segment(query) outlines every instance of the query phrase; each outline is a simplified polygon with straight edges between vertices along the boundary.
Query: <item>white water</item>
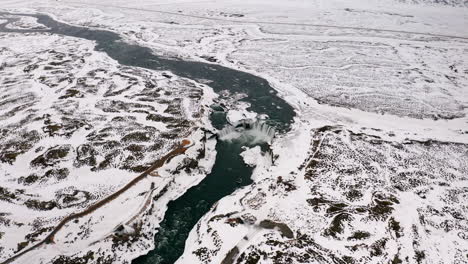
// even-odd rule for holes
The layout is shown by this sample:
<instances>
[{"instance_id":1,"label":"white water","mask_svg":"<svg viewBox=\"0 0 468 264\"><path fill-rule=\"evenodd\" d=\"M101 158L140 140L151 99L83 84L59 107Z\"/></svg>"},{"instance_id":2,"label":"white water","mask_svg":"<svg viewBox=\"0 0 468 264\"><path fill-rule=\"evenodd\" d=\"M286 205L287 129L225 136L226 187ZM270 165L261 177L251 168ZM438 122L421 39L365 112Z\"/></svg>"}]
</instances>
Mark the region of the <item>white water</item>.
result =
<instances>
[{"instance_id":1,"label":"white water","mask_svg":"<svg viewBox=\"0 0 468 264\"><path fill-rule=\"evenodd\" d=\"M258 120L242 120L231 126L228 126L222 129L218 134L220 140L236 140L244 142L244 143L253 144L264 142L270 143L273 138L275 134L275 129L271 126L267 125L264 121Z\"/></svg>"}]
</instances>

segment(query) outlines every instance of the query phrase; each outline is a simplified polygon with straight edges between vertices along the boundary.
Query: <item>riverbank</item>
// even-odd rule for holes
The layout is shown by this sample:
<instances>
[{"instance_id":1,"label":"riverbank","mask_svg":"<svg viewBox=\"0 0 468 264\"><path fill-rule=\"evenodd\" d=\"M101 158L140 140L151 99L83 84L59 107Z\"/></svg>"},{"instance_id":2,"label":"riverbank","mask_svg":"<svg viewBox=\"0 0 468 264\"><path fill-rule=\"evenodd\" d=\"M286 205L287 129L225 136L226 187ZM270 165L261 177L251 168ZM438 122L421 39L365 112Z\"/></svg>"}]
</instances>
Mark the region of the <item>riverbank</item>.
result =
<instances>
[{"instance_id":1,"label":"riverbank","mask_svg":"<svg viewBox=\"0 0 468 264\"><path fill-rule=\"evenodd\" d=\"M222 199L205 214L190 232L180 263L258 262L264 260L282 262L391 262L458 261L464 256L466 211L463 205L466 186L467 105L465 62L462 58L467 45L464 29L467 22L466 10L456 5L456 1L437 2L429 1L370 1L352 2L337 1L257 1L175 2L168 5L153 0L138 4L101 2L97 5L88 1L50 5L46 3L39 7L70 23L113 30L126 40L149 48L158 55L194 60L212 65L221 65L262 77L298 113L291 132L276 138L272 146L274 157L265 157L256 147L242 152L245 162L253 166L253 183ZM226 84L221 82L216 93L238 99L243 95L225 93ZM213 80L200 78L200 73L185 72L208 86ZM204 72L216 72L218 67L203 67ZM230 109L221 102L214 109ZM229 116L235 119L242 115L233 111ZM261 222L265 225L272 228L259 228ZM143 249L151 248L152 240ZM256 115L252 111L244 116ZM239 106L241 112L248 109ZM442 236L444 245L438 242Z\"/></svg>"},{"instance_id":2,"label":"riverbank","mask_svg":"<svg viewBox=\"0 0 468 264\"><path fill-rule=\"evenodd\" d=\"M265 121L275 126L280 131L287 131L294 115L292 108L281 99L276 97L276 93L265 80L252 75L220 66L191 61L183 61L175 59L156 56L147 48L119 41L120 37L113 32L76 27L58 22L44 15L32 15L22 14L19 16L36 17L38 23L43 24L47 29L40 28L40 33L50 33L83 38L96 41L96 49L104 52L121 63L131 66L138 66L155 70L169 70L179 76L193 78L197 81L204 80L212 80L209 84L215 91L222 92L221 100L233 97L249 105L248 110L270 118ZM214 168L217 168L206 183L210 183L205 187L213 194L207 202L204 207L189 205L197 211L193 216L200 217L210 208L212 204L225 195L232 193L237 187L239 180L245 184L249 182L249 169L243 162L239 155L242 150L242 145L250 142L235 143L226 141L226 143L218 143L217 151L224 152L216 159ZM219 128L228 125L225 110L222 110L213 121L212 126ZM3 27L3 31L10 33L14 32L21 33L33 33L36 29L20 29ZM59 224L59 228L53 230L49 238L53 238L56 232L74 218L74 216L66 218ZM193 160L186 164L188 174L192 168L197 168L198 160ZM183 251L183 244L185 240L182 236L178 242L182 247L178 249L179 256ZM189 225L186 234L199 219L194 217ZM113 239L112 247L122 245L119 240ZM69 256L59 256L56 260L62 261ZM19 19L9 19L9 23L18 23ZM203 150L201 157L213 155L213 153L206 154ZM229 170L229 166L236 166L239 170ZM89 228L92 237L96 237L94 230ZM224 187L219 188L219 183L227 183ZM88 247L81 240L82 248ZM96 205L104 205L105 199ZM190 204L197 200L189 198ZM172 211L170 207L168 212L179 212L179 210ZM105 251L101 253L106 255L110 252ZM231 176L226 177L228 170ZM141 235L147 237L148 233ZM227 87L229 92L224 92ZM104 238L110 238L107 234ZM115 194L108 197L113 198Z\"/></svg>"}]
</instances>

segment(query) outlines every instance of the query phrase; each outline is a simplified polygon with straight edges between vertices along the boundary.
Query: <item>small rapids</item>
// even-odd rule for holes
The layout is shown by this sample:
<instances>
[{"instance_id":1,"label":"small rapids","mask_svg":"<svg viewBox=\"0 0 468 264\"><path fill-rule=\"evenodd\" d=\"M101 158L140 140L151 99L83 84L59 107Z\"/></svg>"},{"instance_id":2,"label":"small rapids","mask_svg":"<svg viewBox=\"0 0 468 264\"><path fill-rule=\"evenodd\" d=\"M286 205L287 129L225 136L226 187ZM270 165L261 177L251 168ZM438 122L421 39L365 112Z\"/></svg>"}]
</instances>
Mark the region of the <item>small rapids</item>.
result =
<instances>
[{"instance_id":1,"label":"small rapids","mask_svg":"<svg viewBox=\"0 0 468 264\"><path fill-rule=\"evenodd\" d=\"M236 140L249 145L253 145L264 142L271 143L271 142L275 135L275 128L267 124L262 120L257 120L245 119L247 120L242 120L233 125L229 125L222 129L218 134L218 139L225 141L231 141Z\"/></svg>"},{"instance_id":2,"label":"small rapids","mask_svg":"<svg viewBox=\"0 0 468 264\"><path fill-rule=\"evenodd\" d=\"M294 109L281 98L265 79L248 73L228 68L215 64L184 60L156 55L150 48L125 42L120 35L114 32L65 24L57 21L46 15L36 14L22 14L36 18L39 23L50 29L44 30L29 29L23 30L9 29L5 27L6 23L0 24L0 32L15 32L20 33L45 32L95 41L96 45L95 49L104 52L110 57L123 65L138 67L160 71L172 71L176 76L197 80L207 80L213 91L220 94L227 89L232 94L245 94L242 100L251 106L246 110L262 115L267 115L270 122L274 122L277 130L262 120L245 120L229 125L225 112L215 110L209 117L214 128L221 129L217 135L218 139L216 146L216 160L210 173L196 186L189 189L177 199L168 203L166 212L154 240L155 248L146 254L132 261L133 264L172 264L183 254L186 240L190 232L201 218L221 199L231 194L239 188L251 184L253 167L246 165L241 153L245 152L245 146L260 146L264 152L269 150L269 145L277 132L281 134L288 131L295 115Z\"/></svg>"}]
</instances>

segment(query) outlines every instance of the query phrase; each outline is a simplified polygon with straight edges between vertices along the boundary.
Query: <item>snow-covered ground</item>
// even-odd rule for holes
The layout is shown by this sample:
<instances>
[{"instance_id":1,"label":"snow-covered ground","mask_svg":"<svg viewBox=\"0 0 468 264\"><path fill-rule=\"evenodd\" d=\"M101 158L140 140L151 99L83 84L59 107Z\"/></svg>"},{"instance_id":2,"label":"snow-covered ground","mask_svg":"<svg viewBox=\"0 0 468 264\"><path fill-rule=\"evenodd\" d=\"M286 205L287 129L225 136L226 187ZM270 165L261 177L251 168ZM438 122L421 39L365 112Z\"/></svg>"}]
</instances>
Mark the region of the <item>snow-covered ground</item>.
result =
<instances>
[{"instance_id":1,"label":"snow-covered ground","mask_svg":"<svg viewBox=\"0 0 468 264\"><path fill-rule=\"evenodd\" d=\"M279 263L344 262L373 263L392 262L462 263L467 261L468 235L468 116L468 14L465 1L393 1L387 0L245 1L18 1L4 0L1 7L8 11L43 12L69 23L112 30L123 35L125 39L151 48L157 53L220 64L264 77L298 113L293 131L273 141L274 164L257 149L246 150L242 155L249 165L257 164L253 177L254 183L221 200L212 211L203 217L188 239L185 252L178 263ZM16 195L18 202L2 201L9 209L5 218L24 225L0 226L0 250L10 255L24 236L33 230L31 212L22 205L31 195L50 200L58 185L42 181L28 188L14 180L32 173L30 166L22 166L52 146L66 144L75 149L84 135L84 126L68 140L25 134L20 136L46 148L36 153L32 146L23 151L12 165L2 163L1 171L5 176L0 185L10 193L19 188L27 190ZM48 47L71 49L68 53L86 57L86 64L98 64L98 68L116 69L120 66L92 50L92 43L65 38L40 35L24 36L9 35L0 39L2 60L17 60L6 66L40 59L37 49ZM48 78L42 80L40 74L34 77L39 84L32 86L17 67L6 67L2 72L11 68L14 84L25 89L2 90L2 98L19 98L25 109L35 106L42 108L31 114L51 109L61 93L47 92ZM67 179L76 179L78 174L88 175L90 180L75 182L77 190L88 190L96 200L128 181L128 174L111 170L94 172L71 170ZM57 254L84 256L88 251L99 248L106 250L105 242L88 246L110 232L96 226L97 232L68 252L65 246L57 251L46 250L44 255ZM137 250L120 259L133 257L150 248L157 222L142 218L147 236L132 244ZM26 115L8 115L8 103L2 106L2 128L19 123ZM239 106L228 114L232 121L256 115ZM56 208L45 213L56 221L74 209ZM40 121L32 119L20 125L44 133ZM108 121L92 111L93 126L106 126ZM128 197L147 190L149 185L142 182ZM146 198L144 194L139 202L132 200L131 208L139 208ZM17 45L33 38L39 40L37 45ZM134 213L126 212L115 222L122 222ZM164 209L153 213L152 219L161 219ZM88 108L77 108L76 116L83 116ZM122 210L124 201L117 201L113 210ZM125 80L115 80L117 87L125 87ZM162 205L179 194L175 193L161 201ZM109 83L113 70L108 70L104 77ZM71 240L63 233L63 245L70 244ZM114 105L103 99L101 109ZM135 112L133 122L145 120ZM168 82L164 87L180 87L177 83ZM8 86L9 78L2 74L2 82ZM34 21L24 21L18 25L34 25ZM71 158L59 162L71 166ZM106 217L104 209L94 217ZM56 89L68 94L65 85ZM29 89L42 89L41 96ZM160 74L139 70L139 74ZM57 123L50 116L47 125ZM152 124L159 131L165 127ZM86 69L73 74L86 74ZM101 224L107 228L116 224ZM180 186L177 191L183 190L188 186Z\"/></svg>"},{"instance_id":2,"label":"snow-covered ground","mask_svg":"<svg viewBox=\"0 0 468 264\"><path fill-rule=\"evenodd\" d=\"M70 255L91 250L120 261L128 261L151 247L155 231L169 201L181 195L186 189L202 180L213 164L215 153L213 140L203 144L204 133L199 127L210 128L207 113L215 95L208 86L165 73L122 66L102 53L94 51L94 43L74 38L38 33L30 34L0 33L1 94L2 98L0 109L1 127L0 170L1 176L1 209L0 242L1 261L5 260L19 251L33 246L46 237L57 223L67 215L79 212L111 194L130 181L173 148L184 138L196 143L182 156L176 157L153 175L147 177L111 202L92 213L66 224L55 236L55 245L45 245L17 260L21 263L48 262L62 254ZM132 233L139 235L138 243L127 244L126 239L120 240L113 235L120 225L135 227ZM198 161L196 169L184 169L183 164L198 157L200 151L207 151L205 158ZM117 246L121 248L117 251L111 250Z\"/></svg>"}]
</instances>

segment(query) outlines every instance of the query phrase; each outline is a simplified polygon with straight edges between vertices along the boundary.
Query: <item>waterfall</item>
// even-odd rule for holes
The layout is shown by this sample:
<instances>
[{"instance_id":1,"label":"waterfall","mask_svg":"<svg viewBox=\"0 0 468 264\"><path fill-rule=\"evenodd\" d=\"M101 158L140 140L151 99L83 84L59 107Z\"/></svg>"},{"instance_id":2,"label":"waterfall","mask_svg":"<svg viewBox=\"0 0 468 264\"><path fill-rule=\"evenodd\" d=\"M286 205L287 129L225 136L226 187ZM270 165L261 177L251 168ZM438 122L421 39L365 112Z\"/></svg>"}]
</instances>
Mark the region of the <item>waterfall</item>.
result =
<instances>
[{"instance_id":1,"label":"waterfall","mask_svg":"<svg viewBox=\"0 0 468 264\"><path fill-rule=\"evenodd\" d=\"M222 129L218 134L220 140L236 140L251 144L255 144L261 142L271 142L275 134L275 129L267 124L262 120L242 120L238 122L233 125L230 125Z\"/></svg>"}]
</instances>

